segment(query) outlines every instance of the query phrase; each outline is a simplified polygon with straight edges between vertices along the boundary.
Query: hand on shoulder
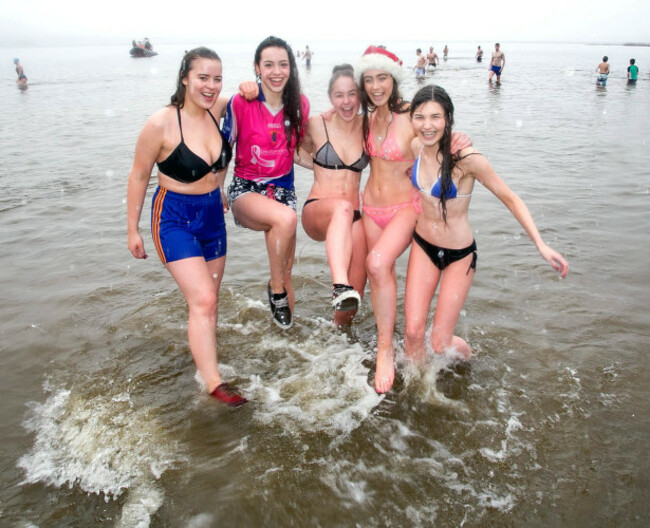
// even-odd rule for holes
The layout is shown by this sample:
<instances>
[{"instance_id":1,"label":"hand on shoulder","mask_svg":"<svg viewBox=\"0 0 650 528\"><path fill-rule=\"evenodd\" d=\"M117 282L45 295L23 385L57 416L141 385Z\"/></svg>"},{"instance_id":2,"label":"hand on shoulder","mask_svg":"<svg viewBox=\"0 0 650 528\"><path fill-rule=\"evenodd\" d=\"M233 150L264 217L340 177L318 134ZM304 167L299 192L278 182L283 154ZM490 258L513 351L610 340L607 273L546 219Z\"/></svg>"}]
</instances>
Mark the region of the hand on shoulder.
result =
<instances>
[{"instance_id":1,"label":"hand on shoulder","mask_svg":"<svg viewBox=\"0 0 650 528\"><path fill-rule=\"evenodd\" d=\"M474 147L470 145L470 146L463 148L458 152L457 153L458 158L462 160L464 158L470 155L471 154L480 154L480 152Z\"/></svg>"}]
</instances>

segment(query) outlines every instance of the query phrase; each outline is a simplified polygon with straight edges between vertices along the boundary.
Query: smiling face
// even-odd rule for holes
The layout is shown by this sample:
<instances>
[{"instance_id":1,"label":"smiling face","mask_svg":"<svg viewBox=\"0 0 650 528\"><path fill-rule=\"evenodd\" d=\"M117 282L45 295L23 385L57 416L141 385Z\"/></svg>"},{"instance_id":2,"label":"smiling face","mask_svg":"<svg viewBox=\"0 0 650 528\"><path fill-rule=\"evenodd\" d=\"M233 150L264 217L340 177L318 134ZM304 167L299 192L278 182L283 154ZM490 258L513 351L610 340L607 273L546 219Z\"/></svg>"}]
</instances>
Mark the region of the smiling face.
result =
<instances>
[{"instance_id":1,"label":"smiling face","mask_svg":"<svg viewBox=\"0 0 650 528\"><path fill-rule=\"evenodd\" d=\"M374 106L377 107L387 104L394 88L395 83L391 74L383 70L375 70L371 69L363 72L363 88Z\"/></svg>"},{"instance_id":2,"label":"smiling face","mask_svg":"<svg viewBox=\"0 0 650 528\"><path fill-rule=\"evenodd\" d=\"M359 110L360 105L359 94L357 86L353 79L348 76L342 76L334 81L330 94L330 99L335 111L340 118L346 121L352 121L356 116Z\"/></svg>"},{"instance_id":3,"label":"smiling face","mask_svg":"<svg viewBox=\"0 0 650 528\"><path fill-rule=\"evenodd\" d=\"M255 64L255 73L260 76L262 86L262 90L281 95L290 77L291 71L289 58L287 50L281 47L267 47L261 51L259 63Z\"/></svg>"},{"instance_id":4,"label":"smiling face","mask_svg":"<svg viewBox=\"0 0 650 528\"><path fill-rule=\"evenodd\" d=\"M192 60L188 74L181 80L186 89L185 98L185 105L190 101L194 104L202 108L207 109L211 108L217 100L222 88L222 64L220 60L201 58L200 57Z\"/></svg>"},{"instance_id":5,"label":"smiling face","mask_svg":"<svg viewBox=\"0 0 650 528\"><path fill-rule=\"evenodd\" d=\"M415 135L421 140L425 147L430 147L436 145L442 137L445 131L446 123L445 112L441 104L434 101L428 101L416 107L412 114L411 122Z\"/></svg>"}]
</instances>

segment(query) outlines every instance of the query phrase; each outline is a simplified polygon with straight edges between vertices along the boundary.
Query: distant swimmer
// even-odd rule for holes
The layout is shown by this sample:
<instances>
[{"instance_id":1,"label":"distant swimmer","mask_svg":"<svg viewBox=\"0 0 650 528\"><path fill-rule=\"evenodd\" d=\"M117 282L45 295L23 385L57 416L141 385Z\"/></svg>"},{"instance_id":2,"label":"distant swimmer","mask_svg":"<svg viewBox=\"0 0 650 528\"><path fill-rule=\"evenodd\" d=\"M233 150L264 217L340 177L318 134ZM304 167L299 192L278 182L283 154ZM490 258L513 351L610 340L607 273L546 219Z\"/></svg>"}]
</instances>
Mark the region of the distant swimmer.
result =
<instances>
[{"instance_id":1,"label":"distant swimmer","mask_svg":"<svg viewBox=\"0 0 650 528\"><path fill-rule=\"evenodd\" d=\"M505 67L505 55L500 49L500 44L495 42L495 50L492 54L491 58L489 76L489 82L491 83L494 75L496 74L497 78L497 84L500 84L500 77Z\"/></svg>"},{"instance_id":2,"label":"distant swimmer","mask_svg":"<svg viewBox=\"0 0 650 528\"><path fill-rule=\"evenodd\" d=\"M419 47L416 51L417 59L416 65L414 69L416 76L416 78L421 79L425 78L425 68L427 61L426 57L422 53L422 51Z\"/></svg>"},{"instance_id":3,"label":"distant swimmer","mask_svg":"<svg viewBox=\"0 0 650 528\"><path fill-rule=\"evenodd\" d=\"M598 72L597 81L597 85L605 86L607 82L608 76L610 72L610 66L608 62L608 57L604 56L601 63L597 66L596 71Z\"/></svg>"},{"instance_id":4,"label":"distant swimmer","mask_svg":"<svg viewBox=\"0 0 650 528\"><path fill-rule=\"evenodd\" d=\"M308 45L307 45L302 57L306 62L306 66L309 67L311 66L312 51L310 49Z\"/></svg>"},{"instance_id":5,"label":"distant swimmer","mask_svg":"<svg viewBox=\"0 0 650 528\"><path fill-rule=\"evenodd\" d=\"M13 61L15 65L16 69L17 76L18 76L16 81L17 85L20 90L27 90L27 78L25 74L22 66L20 63L18 58L14 58Z\"/></svg>"},{"instance_id":6,"label":"distant swimmer","mask_svg":"<svg viewBox=\"0 0 650 528\"><path fill-rule=\"evenodd\" d=\"M482 63L483 51L479 45L478 47L476 55L476 61L480 63L481 61Z\"/></svg>"},{"instance_id":7,"label":"distant swimmer","mask_svg":"<svg viewBox=\"0 0 650 528\"><path fill-rule=\"evenodd\" d=\"M427 55L427 62L429 67L431 67L435 68L439 62L439 58L437 54L434 52L434 48L431 46Z\"/></svg>"},{"instance_id":8,"label":"distant swimmer","mask_svg":"<svg viewBox=\"0 0 650 528\"><path fill-rule=\"evenodd\" d=\"M634 57L630 60L630 66L628 66L627 72L628 84L636 84L636 82L638 78L638 73L639 69L638 66L636 66Z\"/></svg>"},{"instance_id":9,"label":"distant swimmer","mask_svg":"<svg viewBox=\"0 0 650 528\"><path fill-rule=\"evenodd\" d=\"M449 50L447 45L446 44L443 50L443 60L447 60L448 56L448 54Z\"/></svg>"}]
</instances>

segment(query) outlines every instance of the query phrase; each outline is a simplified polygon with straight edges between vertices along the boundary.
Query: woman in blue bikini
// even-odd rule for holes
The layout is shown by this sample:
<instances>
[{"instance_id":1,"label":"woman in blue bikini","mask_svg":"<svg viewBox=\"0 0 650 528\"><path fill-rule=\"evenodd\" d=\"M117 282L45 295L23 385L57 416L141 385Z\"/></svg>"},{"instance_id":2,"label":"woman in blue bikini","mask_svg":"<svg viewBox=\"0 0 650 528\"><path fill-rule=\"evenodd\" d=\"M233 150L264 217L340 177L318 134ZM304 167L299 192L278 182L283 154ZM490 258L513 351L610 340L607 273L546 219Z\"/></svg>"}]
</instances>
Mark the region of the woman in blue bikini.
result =
<instances>
[{"instance_id":1,"label":"woman in blue bikini","mask_svg":"<svg viewBox=\"0 0 650 528\"><path fill-rule=\"evenodd\" d=\"M454 329L473 280L477 258L477 249L468 219L468 210L473 187L477 180L502 201L529 235L543 258L565 278L570 265L563 257L544 242L525 203L500 178L486 159L471 147L461 150L459 158L455 160L450 151L454 107L446 91L440 87L429 85L419 90L412 101L410 109L411 120L415 136L411 144L412 153L416 160L411 173L411 180L421 197L421 211L418 216L407 272L405 298L405 353L410 359L423 360L425 356L425 333L428 312L436 289L440 286L431 335L432 350L438 354L448 352L467 359L472 351L466 341L454 334Z\"/></svg>"}]
</instances>

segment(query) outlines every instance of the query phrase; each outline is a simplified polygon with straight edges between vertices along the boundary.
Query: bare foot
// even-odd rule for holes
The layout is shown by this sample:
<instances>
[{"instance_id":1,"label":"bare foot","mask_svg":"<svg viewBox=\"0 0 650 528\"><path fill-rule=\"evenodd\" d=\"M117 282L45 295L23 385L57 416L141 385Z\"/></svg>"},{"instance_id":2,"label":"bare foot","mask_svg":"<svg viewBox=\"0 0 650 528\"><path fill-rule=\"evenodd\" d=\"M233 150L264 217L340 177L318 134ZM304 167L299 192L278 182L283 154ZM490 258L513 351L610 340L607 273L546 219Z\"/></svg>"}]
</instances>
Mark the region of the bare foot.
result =
<instances>
[{"instance_id":1,"label":"bare foot","mask_svg":"<svg viewBox=\"0 0 650 528\"><path fill-rule=\"evenodd\" d=\"M383 351L378 351L376 363L375 382L375 389L378 394L382 394L388 392L391 388L393 384L395 372L394 369L394 355L392 347Z\"/></svg>"}]
</instances>

